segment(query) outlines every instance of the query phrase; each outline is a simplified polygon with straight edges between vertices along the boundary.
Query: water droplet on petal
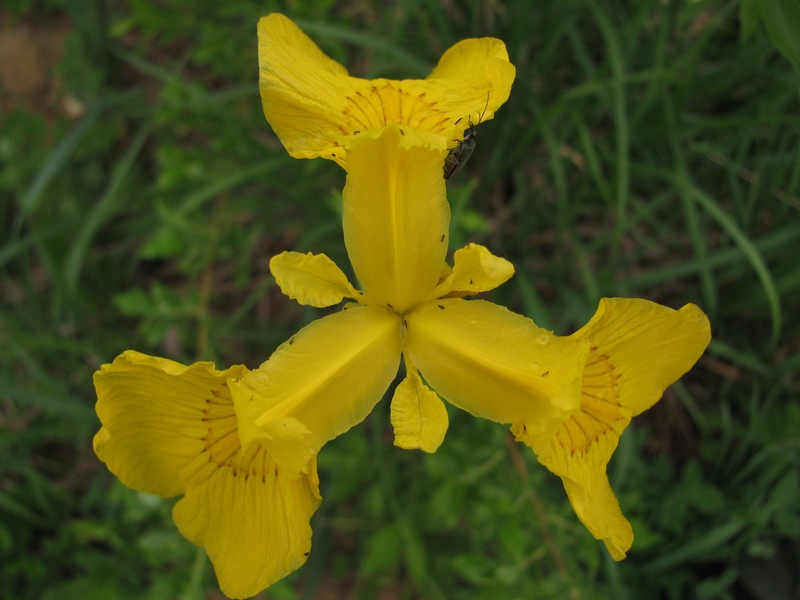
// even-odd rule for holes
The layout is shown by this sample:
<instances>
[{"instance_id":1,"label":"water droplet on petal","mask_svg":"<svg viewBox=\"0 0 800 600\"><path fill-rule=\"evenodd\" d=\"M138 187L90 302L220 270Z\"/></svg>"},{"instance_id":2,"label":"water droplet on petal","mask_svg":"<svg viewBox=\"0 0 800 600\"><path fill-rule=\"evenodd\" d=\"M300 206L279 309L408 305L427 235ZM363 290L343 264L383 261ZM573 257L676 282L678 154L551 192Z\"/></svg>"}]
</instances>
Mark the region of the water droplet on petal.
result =
<instances>
[{"instance_id":1,"label":"water droplet on petal","mask_svg":"<svg viewBox=\"0 0 800 600\"><path fill-rule=\"evenodd\" d=\"M473 325L477 325L478 323L479 322L475 319L473 319L469 322Z\"/></svg>"},{"instance_id":2,"label":"water droplet on petal","mask_svg":"<svg viewBox=\"0 0 800 600\"><path fill-rule=\"evenodd\" d=\"M539 363L535 361L531 361L528 363L528 367L533 370L537 370L539 367Z\"/></svg>"},{"instance_id":3,"label":"water droplet on petal","mask_svg":"<svg viewBox=\"0 0 800 600\"><path fill-rule=\"evenodd\" d=\"M542 333L544 334L540 334L537 338L538 343L542 344L543 345L547 344L549 342L550 336L547 334Z\"/></svg>"},{"instance_id":4,"label":"water droplet on petal","mask_svg":"<svg viewBox=\"0 0 800 600\"><path fill-rule=\"evenodd\" d=\"M309 455L313 455L315 454L315 450L312 448L308 448L308 451Z\"/></svg>"}]
</instances>

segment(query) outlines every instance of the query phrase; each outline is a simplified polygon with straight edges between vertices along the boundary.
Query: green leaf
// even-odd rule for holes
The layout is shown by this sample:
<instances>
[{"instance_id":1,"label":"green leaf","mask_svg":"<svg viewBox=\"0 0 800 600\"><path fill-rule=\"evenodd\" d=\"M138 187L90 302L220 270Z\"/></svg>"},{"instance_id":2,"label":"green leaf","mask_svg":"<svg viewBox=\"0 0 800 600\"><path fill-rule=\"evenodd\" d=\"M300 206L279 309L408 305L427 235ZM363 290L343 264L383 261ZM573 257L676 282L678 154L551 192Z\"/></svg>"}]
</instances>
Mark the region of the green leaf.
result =
<instances>
[{"instance_id":1,"label":"green leaf","mask_svg":"<svg viewBox=\"0 0 800 600\"><path fill-rule=\"evenodd\" d=\"M758 0L761 15L764 21L770 40L780 53L791 62L796 71L800 74L800 2L796 0Z\"/></svg>"}]
</instances>

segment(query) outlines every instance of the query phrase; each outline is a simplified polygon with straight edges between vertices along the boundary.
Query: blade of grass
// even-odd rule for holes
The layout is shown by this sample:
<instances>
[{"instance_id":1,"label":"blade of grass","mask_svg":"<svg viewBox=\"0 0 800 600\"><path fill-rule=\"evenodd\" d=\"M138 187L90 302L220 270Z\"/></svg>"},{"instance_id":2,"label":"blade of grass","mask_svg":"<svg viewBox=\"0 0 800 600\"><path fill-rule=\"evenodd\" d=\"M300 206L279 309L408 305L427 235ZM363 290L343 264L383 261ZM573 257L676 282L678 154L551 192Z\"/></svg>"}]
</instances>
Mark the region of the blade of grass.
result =
<instances>
[{"instance_id":1,"label":"blade of grass","mask_svg":"<svg viewBox=\"0 0 800 600\"><path fill-rule=\"evenodd\" d=\"M84 225L77 237L66 260L64 268L64 283L68 294L73 295L77 290L83 260L94 236L99 229L114 213L117 209L117 198L127 177L137 158L151 129L152 123L141 127L113 171L108 186L98 202L88 214Z\"/></svg>"},{"instance_id":2,"label":"blade of grass","mask_svg":"<svg viewBox=\"0 0 800 600\"><path fill-rule=\"evenodd\" d=\"M25 219L36 207L48 185L65 164L76 147L86 135L103 110L102 104L96 104L85 114L81 120L72 130L52 151L42 165L32 183L20 200L19 209L13 228L14 236L18 235Z\"/></svg>"},{"instance_id":3,"label":"blade of grass","mask_svg":"<svg viewBox=\"0 0 800 600\"><path fill-rule=\"evenodd\" d=\"M776 348L782 328L782 315L779 296L771 275L760 253L754 244L725 211L707 194L695 185L691 184L691 191L694 198L707 213L724 229L737 245L750 263L761 283L768 302L772 320L771 343L772 350Z\"/></svg>"},{"instance_id":4,"label":"blade of grass","mask_svg":"<svg viewBox=\"0 0 800 600\"><path fill-rule=\"evenodd\" d=\"M627 98L625 86L625 68L618 40L618 35L604 10L593 2L587 2L604 39L612 75L612 84L615 129L616 139L616 159L617 175L614 236L612 243L612 262L616 262L621 248L622 238L626 226L625 222L629 197L630 179L630 146L627 107Z\"/></svg>"},{"instance_id":5,"label":"blade of grass","mask_svg":"<svg viewBox=\"0 0 800 600\"><path fill-rule=\"evenodd\" d=\"M692 197L692 192L685 161L679 144L674 132L677 131L677 125L672 105L670 99L665 97L664 106L668 128L671 133L670 140L676 171L676 181L688 231L692 241L692 246L700 268L699 273L701 287L707 310L713 318L717 314L718 298L717 287L713 273L708 261L707 246L703 237Z\"/></svg>"}]
</instances>

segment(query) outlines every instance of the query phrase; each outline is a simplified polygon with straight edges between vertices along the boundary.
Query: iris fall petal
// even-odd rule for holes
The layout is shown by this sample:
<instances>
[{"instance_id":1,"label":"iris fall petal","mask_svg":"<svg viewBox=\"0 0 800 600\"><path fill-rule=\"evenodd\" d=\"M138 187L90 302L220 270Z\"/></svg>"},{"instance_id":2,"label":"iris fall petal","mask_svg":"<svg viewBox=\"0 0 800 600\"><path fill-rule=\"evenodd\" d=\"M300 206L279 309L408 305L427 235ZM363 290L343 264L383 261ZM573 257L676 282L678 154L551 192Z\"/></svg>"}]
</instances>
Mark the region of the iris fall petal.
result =
<instances>
[{"instance_id":1,"label":"iris fall petal","mask_svg":"<svg viewBox=\"0 0 800 600\"><path fill-rule=\"evenodd\" d=\"M622 432L633 416L652 406L667 387L692 367L711 339L708 319L698 307L690 304L677 311L648 301L636 299L602 299L596 314L588 324L570 337L589 342L590 351L583 374L580 409L564 422L546 451L538 454L539 461L562 478L568 496L579 518L596 538L602 539L615 561L624 558L633 541L633 533L609 484L606 467Z\"/></svg>"},{"instance_id":2,"label":"iris fall petal","mask_svg":"<svg viewBox=\"0 0 800 600\"><path fill-rule=\"evenodd\" d=\"M481 300L443 299L420 306L407 316L408 329L405 349L414 364L437 393L456 406L476 416L502 423L514 424L518 431L517 436L533 447L544 450L561 424L580 404L580 382L588 348L583 341L557 337L535 325L531 320L511 312L503 307Z\"/></svg>"},{"instance_id":3,"label":"iris fall petal","mask_svg":"<svg viewBox=\"0 0 800 600\"><path fill-rule=\"evenodd\" d=\"M265 116L290 154L298 158L325 157L345 166L346 153L341 143L342 137L382 128L393 123L436 134L452 147L471 121L475 124L483 111L483 120L489 120L499 106L507 100L515 74L502 41L489 38L462 41L448 51L428 79L395 81L384 79L368 80L350 77L345 68L329 58L288 18L278 13L261 18L258 25L259 85Z\"/></svg>"},{"instance_id":4,"label":"iris fall petal","mask_svg":"<svg viewBox=\"0 0 800 600\"><path fill-rule=\"evenodd\" d=\"M325 442L348 430L365 418L380 399L397 373L401 351L400 319L380 307L359 306L315 320L278 348L268 361L231 386L237 414L241 423L239 430L245 448L256 440L269 450L281 469L294 476L307 470L309 463Z\"/></svg>"}]
</instances>

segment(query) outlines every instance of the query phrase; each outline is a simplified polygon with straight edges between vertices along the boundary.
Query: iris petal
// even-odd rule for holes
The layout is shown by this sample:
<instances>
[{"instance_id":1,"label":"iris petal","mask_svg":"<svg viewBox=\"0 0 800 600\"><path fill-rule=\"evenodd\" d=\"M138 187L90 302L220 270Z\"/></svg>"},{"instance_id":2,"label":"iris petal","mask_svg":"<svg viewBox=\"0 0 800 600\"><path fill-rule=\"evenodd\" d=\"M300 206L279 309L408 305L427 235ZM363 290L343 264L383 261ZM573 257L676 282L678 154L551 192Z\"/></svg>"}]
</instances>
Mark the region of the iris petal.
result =
<instances>
[{"instance_id":1,"label":"iris petal","mask_svg":"<svg viewBox=\"0 0 800 600\"><path fill-rule=\"evenodd\" d=\"M391 421L395 437L394 445L406 449L419 449L431 453L435 452L441 444L447 431L449 421L446 408L437 395L424 384L413 364L406 355L405 360L407 376L396 388L391 404Z\"/></svg>"},{"instance_id":2,"label":"iris petal","mask_svg":"<svg viewBox=\"0 0 800 600\"><path fill-rule=\"evenodd\" d=\"M489 120L497 108L507 100L515 72L501 41L488 38L464 41L450 49L428 79L395 81L386 79L366 80L348 76L346 69L326 56L291 20L281 14L270 14L258 22L259 85L265 116L290 154L298 158L325 157L346 166L346 154L341 143L341 137L381 128L393 123L440 135L443 144L456 145L454 140L472 122L476 124L489 98L483 120Z\"/></svg>"},{"instance_id":3,"label":"iris petal","mask_svg":"<svg viewBox=\"0 0 800 600\"><path fill-rule=\"evenodd\" d=\"M250 597L297 568L305 561L311 546L310 518L320 502L315 462L309 466L308 475L289 477L262 446L254 445L243 451L240 441L235 411L227 380L248 373L244 367L238 366L218 372L211 363L197 363L187 367L176 362L128 351L94 375L98 396L97 411L103 425L95 440L96 453L122 482L134 489L167 497L185 493L172 514L180 532L191 541L205 548L213 563L222 590L232 598Z\"/></svg>"},{"instance_id":4,"label":"iris petal","mask_svg":"<svg viewBox=\"0 0 800 600\"><path fill-rule=\"evenodd\" d=\"M343 225L346 246L353 268L370 300L402 313L425 299L437 284L446 254L450 214L442 171L446 150L410 144L404 137L402 128L392 125L378 132L353 141L348 153L348 173L343 193L344 207Z\"/></svg>"},{"instance_id":5,"label":"iris petal","mask_svg":"<svg viewBox=\"0 0 800 600\"><path fill-rule=\"evenodd\" d=\"M492 254L484 247L473 242L463 248L456 251L454 257L454 266L451 273L435 288L431 295L432 299L443 297L450 293L459 297L489 291L508 281L514 275L514 266L508 261Z\"/></svg>"},{"instance_id":6,"label":"iris petal","mask_svg":"<svg viewBox=\"0 0 800 600\"><path fill-rule=\"evenodd\" d=\"M323 254L315 255L311 253L284 252L270 259L270 269L283 293L301 304L314 306L320 308L331 306L340 303L345 297L355 299L361 296L348 281L346 276L332 260Z\"/></svg>"},{"instance_id":7,"label":"iris petal","mask_svg":"<svg viewBox=\"0 0 800 600\"><path fill-rule=\"evenodd\" d=\"M424 304L407 316L408 328L406 350L410 358L437 393L456 406L476 416L502 423L514 424L528 445L544 450L563 421L579 406L581 376L588 349L583 341L557 337L538 327L530 320L489 302L447 299Z\"/></svg>"},{"instance_id":8,"label":"iris petal","mask_svg":"<svg viewBox=\"0 0 800 600\"><path fill-rule=\"evenodd\" d=\"M304 564L311 550L311 535L310 518L321 503L315 461L309 466L309 475L293 479L278 468L265 449L254 446L241 456L240 464L251 463L238 472L229 467L217 469L199 485L192 487L173 509L173 518L181 534L194 543L205 548L212 562L221 589L229 598L249 598Z\"/></svg>"},{"instance_id":9,"label":"iris petal","mask_svg":"<svg viewBox=\"0 0 800 600\"><path fill-rule=\"evenodd\" d=\"M633 416L652 406L661 396L665 388L690 369L700 356L710 340L709 320L697 306L687 305L677 311L644 300L632 299L603 299L592 321L570 337L589 342L590 352L583 374L580 409L562 424L547 450L539 454L539 461L562 478L568 496L579 518L596 538L603 540L615 561L624 558L633 541L633 533L608 482L606 467L622 432Z\"/></svg>"},{"instance_id":10,"label":"iris petal","mask_svg":"<svg viewBox=\"0 0 800 600\"><path fill-rule=\"evenodd\" d=\"M269 360L240 380L230 384L240 423L239 431L244 447L257 440L271 452L280 468L295 476L308 469L309 461L327 441L346 431L364 419L380 399L398 371L401 348L400 321L397 316L377 307L359 306L314 321L278 348Z\"/></svg>"},{"instance_id":11,"label":"iris petal","mask_svg":"<svg viewBox=\"0 0 800 600\"><path fill-rule=\"evenodd\" d=\"M221 397L228 393L226 381L229 376L240 377L248 371L244 366L235 366L225 371L217 371L212 363L196 363L188 367L167 359L152 357L133 351L127 351L95 373L94 380L98 398L96 411L103 426L95 437L94 448L97 455L123 483L135 489L164 497L171 497L185 492L185 483L178 475L181 469L203 452L208 428L205 420L214 410Z\"/></svg>"}]
</instances>

